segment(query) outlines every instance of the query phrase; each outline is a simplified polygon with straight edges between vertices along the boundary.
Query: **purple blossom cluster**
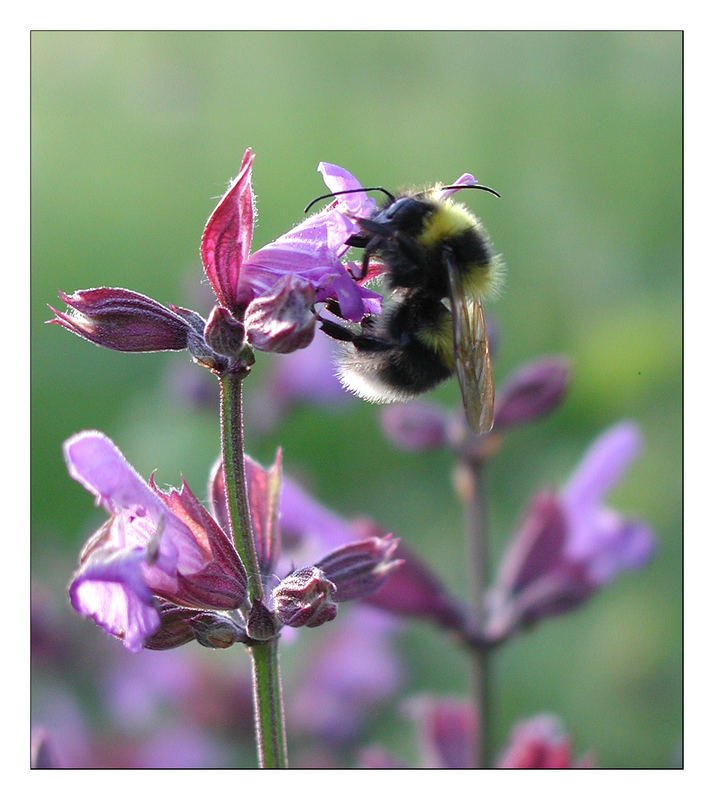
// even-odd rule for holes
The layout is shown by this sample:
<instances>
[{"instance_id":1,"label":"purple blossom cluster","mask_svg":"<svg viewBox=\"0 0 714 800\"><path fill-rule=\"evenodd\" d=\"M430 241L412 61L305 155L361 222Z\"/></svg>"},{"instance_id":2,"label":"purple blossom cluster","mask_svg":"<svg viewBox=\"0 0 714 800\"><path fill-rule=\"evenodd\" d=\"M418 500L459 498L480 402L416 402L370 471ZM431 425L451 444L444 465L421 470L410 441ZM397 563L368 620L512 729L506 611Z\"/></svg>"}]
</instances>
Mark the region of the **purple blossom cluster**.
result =
<instances>
[{"instance_id":1,"label":"purple blossom cluster","mask_svg":"<svg viewBox=\"0 0 714 800\"><path fill-rule=\"evenodd\" d=\"M247 354L246 344L256 349L288 354L308 346L313 341L316 320L315 303L337 302L345 320L360 321L366 313L379 313L382 296L362 285L376 274L374 269L364 280L356 280L351 266L343 260L350 236L359 230L355 219L370 215L376 203L361 192L342 195L322 211L312 215L270 244L251 253L255 216L252 170L254 156L249 148L245 154L237 177L233 180L206 223L201 242L201 256L205 273L218 301L207 321L194 311L166 305L127 289L99 288L59 294L69 309L65 312L51 308L56 317L51 321L100 346L120 351L141 352L187 349L197 362L213 370L225 370L229 358ZM330 192L359 189L361 185L349 172L335 165L323 163L318 167Z\"/></svg>"},{"instance_id":2,"label":"purple blossom cluster","mask_svg":"<svg viewBox=\"0 0 714 800\"><path fill-rule=\"evenodd\" d=\"M266 469L241 452L231 457L225 446L209 477L207 508L187 486L165 489L139 475L106 434L84 430L65 441L64 456L70 476L90 493L109 516L84 546L69 586L70 605L132 651L173 649L193 641L214 650L240 643L250 649L291 636L291 628L316 628L334 620L343 602L362 599L363 605L325 645L286 704L299 729L337 741L355 739L367 709L396 691L402 674L386 644L399 618L421 619L447 631L480 656L542 619L574 610L622 572L641 568L651 557L655 541L648 524L605 506L606 498L641 450L641 433L633 422L621 422L598 436L562 487L541 489L530 500L505 549L476 614L409 547L370 519L346 520L321 505L289 477L283 477L281 451ZM217 303L205 319L194 310L163 304L127 289L105 287L60 294L67 307L50 321L91 342L128 353L186 349L195 361L219 377L244 380L255 360L254 350L293 354L290 369L276 371L264 409L266 424L273 422L295 401L333 398L338 389L322 339L314 340L318 307L337 305L344 320L357 322L381 309L381 296L365 286L381 269L373 260L367 276L347 260L350 239L360 232L358 221L374 215L375 205L352 175L336 165L320 163L319 170L333 198L329 205L259 250L251 252L256 211L252 182L253 153L247 149L239 171L207 221L201 241L201 259ZM548 357L520 368L496 393L493 431L479 437L466 427L462 408L456 414L422 401L389 407L380 415L384 433L397 447L414 452L448 449L460 465L478 469L498 452L503 437L516 427L539 420L559 406L570 384L570 364L561 357ZM424 766L449 768L474 767L474 745L482 721L471 706L452 698L419 698L407 710L419 734ZM515 725L510 742L494 763L501 768L555 768L592 766L592 758L573 759L571 743L555 718L545 715ZM399 766L387 751L374 747L362 751L362 766ZM51 742L39 731L33 746L35 766L52 766ZM250 559L240 541L236 492L244 501ZM242 418L231 429L242 437ZM469 174L444 192L456 191Z\"/></svg>"},{"instance_id":3,"label":"purple blossom cluster","mask_svg":"<svg viewBox=\"0 0 714 800\"><path fill-rule=\"evenodd\" d=\"M180 490L161 491L152 479L145 483L107 436L93 430L75 435L65 443L65 455L70 475L88 490L111 516L86 543L68 591L75 611L94 620L106 632L122 640L129 650L173 648L195 639L206 647L220 648L261 638L251 628L246 572L228 532L223 468L219 464L213 469L209 489L213 514L206 510L184 482ZM313 565L290 571L273 591L266 613L275 633L283 625L313 627L335 618L338 603L367 595L378 588L401 563L392 557L398 542L387 537L370 537L337 548ZM280 531L271 508L279 491L279 459L269 471L248 460L248 492L261 570L265 576L272 576L280 549ZM281 505L282 518L289 524L291 509Z\"/></svg>"}]
</instances>

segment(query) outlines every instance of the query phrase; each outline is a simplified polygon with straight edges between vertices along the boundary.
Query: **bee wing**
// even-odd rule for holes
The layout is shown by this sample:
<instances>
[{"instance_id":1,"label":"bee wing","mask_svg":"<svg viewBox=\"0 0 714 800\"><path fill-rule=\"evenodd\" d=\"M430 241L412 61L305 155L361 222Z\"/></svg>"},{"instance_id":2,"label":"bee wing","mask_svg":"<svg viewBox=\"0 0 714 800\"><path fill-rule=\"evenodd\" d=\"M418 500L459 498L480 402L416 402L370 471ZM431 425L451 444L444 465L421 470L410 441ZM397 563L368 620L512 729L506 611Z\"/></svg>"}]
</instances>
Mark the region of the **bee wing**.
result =
<instances>
[{"instance_id":1,"label":"bee wing","mask_svg":"<svg viewBox=\"0 0 714 800\"><path fill-rule=\"evenodd\" d=\"M476 434L487 434L493 428L494 386L484 314L480 300L476 297L465 296L460 275L447 257L447 268L449 280L453 330L455 369L460 386L467 420Z\"/></svg>"}]
</instances>

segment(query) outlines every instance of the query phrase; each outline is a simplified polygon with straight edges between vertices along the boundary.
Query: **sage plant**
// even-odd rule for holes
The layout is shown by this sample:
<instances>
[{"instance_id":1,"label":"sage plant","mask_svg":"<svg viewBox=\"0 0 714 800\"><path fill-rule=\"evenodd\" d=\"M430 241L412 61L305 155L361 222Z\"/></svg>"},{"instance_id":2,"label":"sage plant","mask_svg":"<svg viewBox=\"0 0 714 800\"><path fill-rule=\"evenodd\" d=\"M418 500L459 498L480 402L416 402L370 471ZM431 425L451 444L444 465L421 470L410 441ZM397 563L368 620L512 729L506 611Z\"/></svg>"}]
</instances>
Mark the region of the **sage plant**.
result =
<instances>
[{"instance_id":1,"label":"sage plant","mask_svg":"<svg viewBox=\"0 0 714 800\"><path fill-rule=\"evenodd\" d=\"M237 175L207 221L199 247L204 269L216 301L207 319L191 309L162 303L128 289L100 287L59 294L68 310L53 310L52 322L99 346L125 352L187 351L197 365L210 371L219 383L220 454L209 476L207 509L186 484L166 490L139 475L105 433L82 430L65 441L64 454L70 476L85 488L109 516L84 547L68 588L71 605L131 651L172 649L194 641L213 650L242 645L250 655L255 736L260 767L288 766L285 707L292 708L304 727L330 731L330 715L316 713L321 695L335 687L335 673L326 665L293 702L284 703L279 664L279 641L285 629L338 625L341 604L358 599L396 617L419 619L447 631L472 655L474 698L421 698L408 705L430 767L587 766L590 757L572 762L568 739L551 716L518 723L509 746L496 759L490 737L490 656L493 650L543 618L575 609L622 570L643 566L653 550L648 526L603 507L602 500L641 447L637 426L625 422L602 435L561 490L547 489L533 497L492 581L483 493L483 470L511 429L553 411L567 391L570 367L562 358L543 359L520 370L496 395L494 431L481 437L468 431L462 409L452 413L423 402L387 408L381 416L385 433L398 447L418 452L444 447L455 455L455 490L463 506L472 556L472 602L451 593L408 545L370 520L347 521L322 506L283 473L281 451L269 467L260 466L244 452L243 382L250 376L256 350L307 360L308 351L325 346L315 339L319 308L333 304L344 320L356 322L381 310L381 295L366 286L380 268L359 279L359 265L348 263L349 240L360 232L357 220L374 214L375 205L350 173L324 162L318 168L333 199L329 205L259 250L251 252L255 207L252 185L253 153L247 149ZM302 397L322 392L314 386L324 380L324 397L335 397L335 383L324 354L309 386L275 383L277 391ZM398 766L398 762L377 746L363 750L362 766ZM396 672L381 684L350 689L354 697L379 697L396 687ZM283 534L304 544L301 563L283 553ZM37 766L51 761L46 739L36 739ZM288 405L283 397L267 412L267 425Z\"/></svg>"},{"instance_id":2,"label":"sage plant","mask_svg":"<svg viewBox=\"0 0 714 800\"><path fill-rule=\"evenodd\" d=\"M350 215L370 212L374 201L352 195L323 212L314 215L266 247L250 253L255 215L251 177L254 155L247 150L238 173L207 222L201 242L202 265L218 300L206 321L194 310L163 304L129 289L104 287L59 294L69 310L55 312L53 322L100 346L129 353L187 349L197 364L210 370L219 379L221 456L208 483L213 513L204 508L186 484L166 492L140 477L109 438L97 431L78 432L65 443L64 453L70 475L89 491L110 516L84 547L68 592L75 611L88 617L131 650L175 648L194 639L206 647L222 649L239 642L247 648L252 658L255 729L260 766L288 766L278 647L281 627L316 627L335 619L339 603L360 598L377 589L401 563L392 557L398 542L389 536L365 537L332 550L314 563L290 570L276 586L270 586L281 548L279 512L281 474L280 453L271 469L263 469L244 454L242 384L255 360L254 349L286 353L308 346L315 333L315 302L337 301L346 318L355 320L380 309L380 295L359 285L341 259L356 228ZM330 191L356 187L355 179L337 166L320 166Z\"/></svg>"}]
</instances>

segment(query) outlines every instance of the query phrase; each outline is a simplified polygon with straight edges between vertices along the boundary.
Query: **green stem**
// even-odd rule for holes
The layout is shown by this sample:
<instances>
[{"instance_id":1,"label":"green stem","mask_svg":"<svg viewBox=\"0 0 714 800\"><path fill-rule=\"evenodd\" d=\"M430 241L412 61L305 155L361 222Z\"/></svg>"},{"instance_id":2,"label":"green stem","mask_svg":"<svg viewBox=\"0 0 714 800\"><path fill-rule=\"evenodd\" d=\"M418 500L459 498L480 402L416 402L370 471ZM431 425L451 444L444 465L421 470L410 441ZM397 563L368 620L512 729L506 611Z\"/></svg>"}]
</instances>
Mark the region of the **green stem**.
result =
<instances>
[{"instance_id":1,"label":"green stem","mask_svg":"<svg viewBox=\"0 0 714 800\"><path fill-rule=\"evenodd\" d=\"M485 614L485 596L489 575L489 558L484 494L483 489L482 467L479 461L461 461L459 468L459 486L465 510L465 529L469 556L474 614L474 630L481 631ZM491 714L490 699L491 666L489 650L474 645L468 649L472 660L472 692L476 721L475 764L477 768L487 768L491 762L490 741Z\"/></svg>"},{"instance_id":2,"label":"green stem","mask_svg":"<svg viewBox=\"0 0 714 800\"><path fill-rule=\"evenodd\" d=\"M274 639L264 643L256 644L249 648L252 657L253 675L253 693L255 721L259 762L260 768L287 768L287 750L284 727L284 718L278 657L278 640Z\"/></svg>"},{"instance_id":3,"label":"green stem","mask_svg":"<svg viewBox=\"0 0 714 800\"><path fill-rule=\"evenodd\" d=\"M231 530L237 551L246 569L248 581L248 595L251 603L263 599L263 586L252 531L245 476L242 404L242 380L246 373L239 363L234 369L229 369L220 374L221 400L221 436L226 495ZM287 755L278 656L278 638L272 640L253 644L249 649L252 661L254 716L259 765L266 768L287 767Z\"/></svg>"},{"instance_id":4,"label":"green stem","mask_svg":"<svg viewBox=\"0 0 714 800\"><path fill-rule=\"evenodd\" d=\"M237 551L246 569L248 580L248 593L250 600L262 599L263 593L259 567L252 534L245 478L242 403L242 385L243 373L229 370L220 374L221 398L221 427L223 460L227 501L231 530Z\"/></svg>"}]
</instances>

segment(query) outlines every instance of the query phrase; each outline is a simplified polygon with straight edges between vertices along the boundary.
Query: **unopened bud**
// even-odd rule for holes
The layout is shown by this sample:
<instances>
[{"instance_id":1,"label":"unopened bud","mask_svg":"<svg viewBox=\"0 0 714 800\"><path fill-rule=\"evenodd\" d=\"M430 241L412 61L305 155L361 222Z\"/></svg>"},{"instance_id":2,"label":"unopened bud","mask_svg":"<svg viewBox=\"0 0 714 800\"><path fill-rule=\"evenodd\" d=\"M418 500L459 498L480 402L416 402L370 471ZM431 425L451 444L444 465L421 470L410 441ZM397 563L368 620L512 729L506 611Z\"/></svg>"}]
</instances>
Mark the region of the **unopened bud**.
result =
<instances>
[{"instance_id":1,"label":"unopened bud","mask_svg":"<svg viewBox=\"0 0 714 800\"><path fill-rule=\"evenodd\" d=\"M275 637L278 627L274 614L265 606L261 600L257 599L253 601L248 617L246 628L247 633L250 638L259 641L266 641Z\"/></svg>"},{"instance_id":2,"label":"unopened bud","mask_svg":"<svg viewBox=\"0 0 714 800\"><path fill-rule=\"evenodd\" d=\"M497 429L526 423L544 416L556 408L560 403L570 384L570 365L567 359L559 357L550 357L527 365L514 374L497 396L494 427Z\"/></svg>"},{"instance_id":3,"label":"unopened bud","mask_svg":"<svg viewBox=\"0 0 714 800\"><path fill-rule=\"evenodd\" d=\"M126 289L103 287L77 291L70 295L60 291L59 296L71 309L67 312L60 312L50 306L55 315L55 319L49 320L49 324L58 324L82 338L109 349L130 352L146 352L186 349L191 326L182 316L152 299L143 295Z\"/></svg>"},{"instance_id":4,"label":"unopened bud","mask_svg":"<svg viewBox=\"0 0 714 800\"><path fill-rule=\"evenodd\" d=\"M281 623L293 627L316 627L334 619L337 614L337 605L332 598L338 589L319 568L313 566L300 569L286 577L273 592L273 598L276 615Z\"/></svg>"},{"instance_id":5,"label":"unopened bud","mask_svg":"<svg viewBox=\"0 0 714 800\"><path fill-rule=\"evenodd\" d=\"M316 292L313 286L293 273L288 273L277 282L271 293L259 297L252 301L246 310L245 323L248 340L252 346L259 350L283 353L289 353L308 346L313 339L315 328L315 314L313 308Z\"/></svg>"},{"instance_id":6,"label":"unopened bud","mask_svg":"<svg viewBox=\"0 0 714 800\"><path fill-rule=\"evenodd\" d=\"M234 358L238 356L245 346L245 327L243 323L232 315L224 308L220 306L214 306L208 318L205 328L205 340L213 350L224 355Z\"/></svg>"},{"instance_id":7,"label":"unopened bud","mask_svg":"<svg viewBox=\"0 0 714 800\"><path fill-rule=\"evenodd\" d=\"M215 649L225 649L237 642L245 643L247 640L246 631L227 615L215 612L200 612L190 619L190 626L198 643L205 647Z\"/></svg>"},{"instance_id":8,"label":"unopened bud","mask_svg":"<svg viewBox=\"0 0 714 800\"><path fill-rule=\"evenodd\" d=\"M388 535L382 538L373 537L355 542L337 549L315 564L337 588L334 599L338 602L364 597L377 589L402 562L398 560L393 560L392 556L399 542Z\"/></svg>"},{"instance_id":9,"label":"unopened bud","mask_svg":"<svg viewBox=\"0 0 714 800\"><path fill-rule=\"evenodd\" d=\"M144 641L144 648L152 650L163 650L172 649L192 641L195 637L190 625L190 617L198 612L194 609L188 609L162 599L159 602L160 626L155 633Z\"/></svg>"}]
</instances>

